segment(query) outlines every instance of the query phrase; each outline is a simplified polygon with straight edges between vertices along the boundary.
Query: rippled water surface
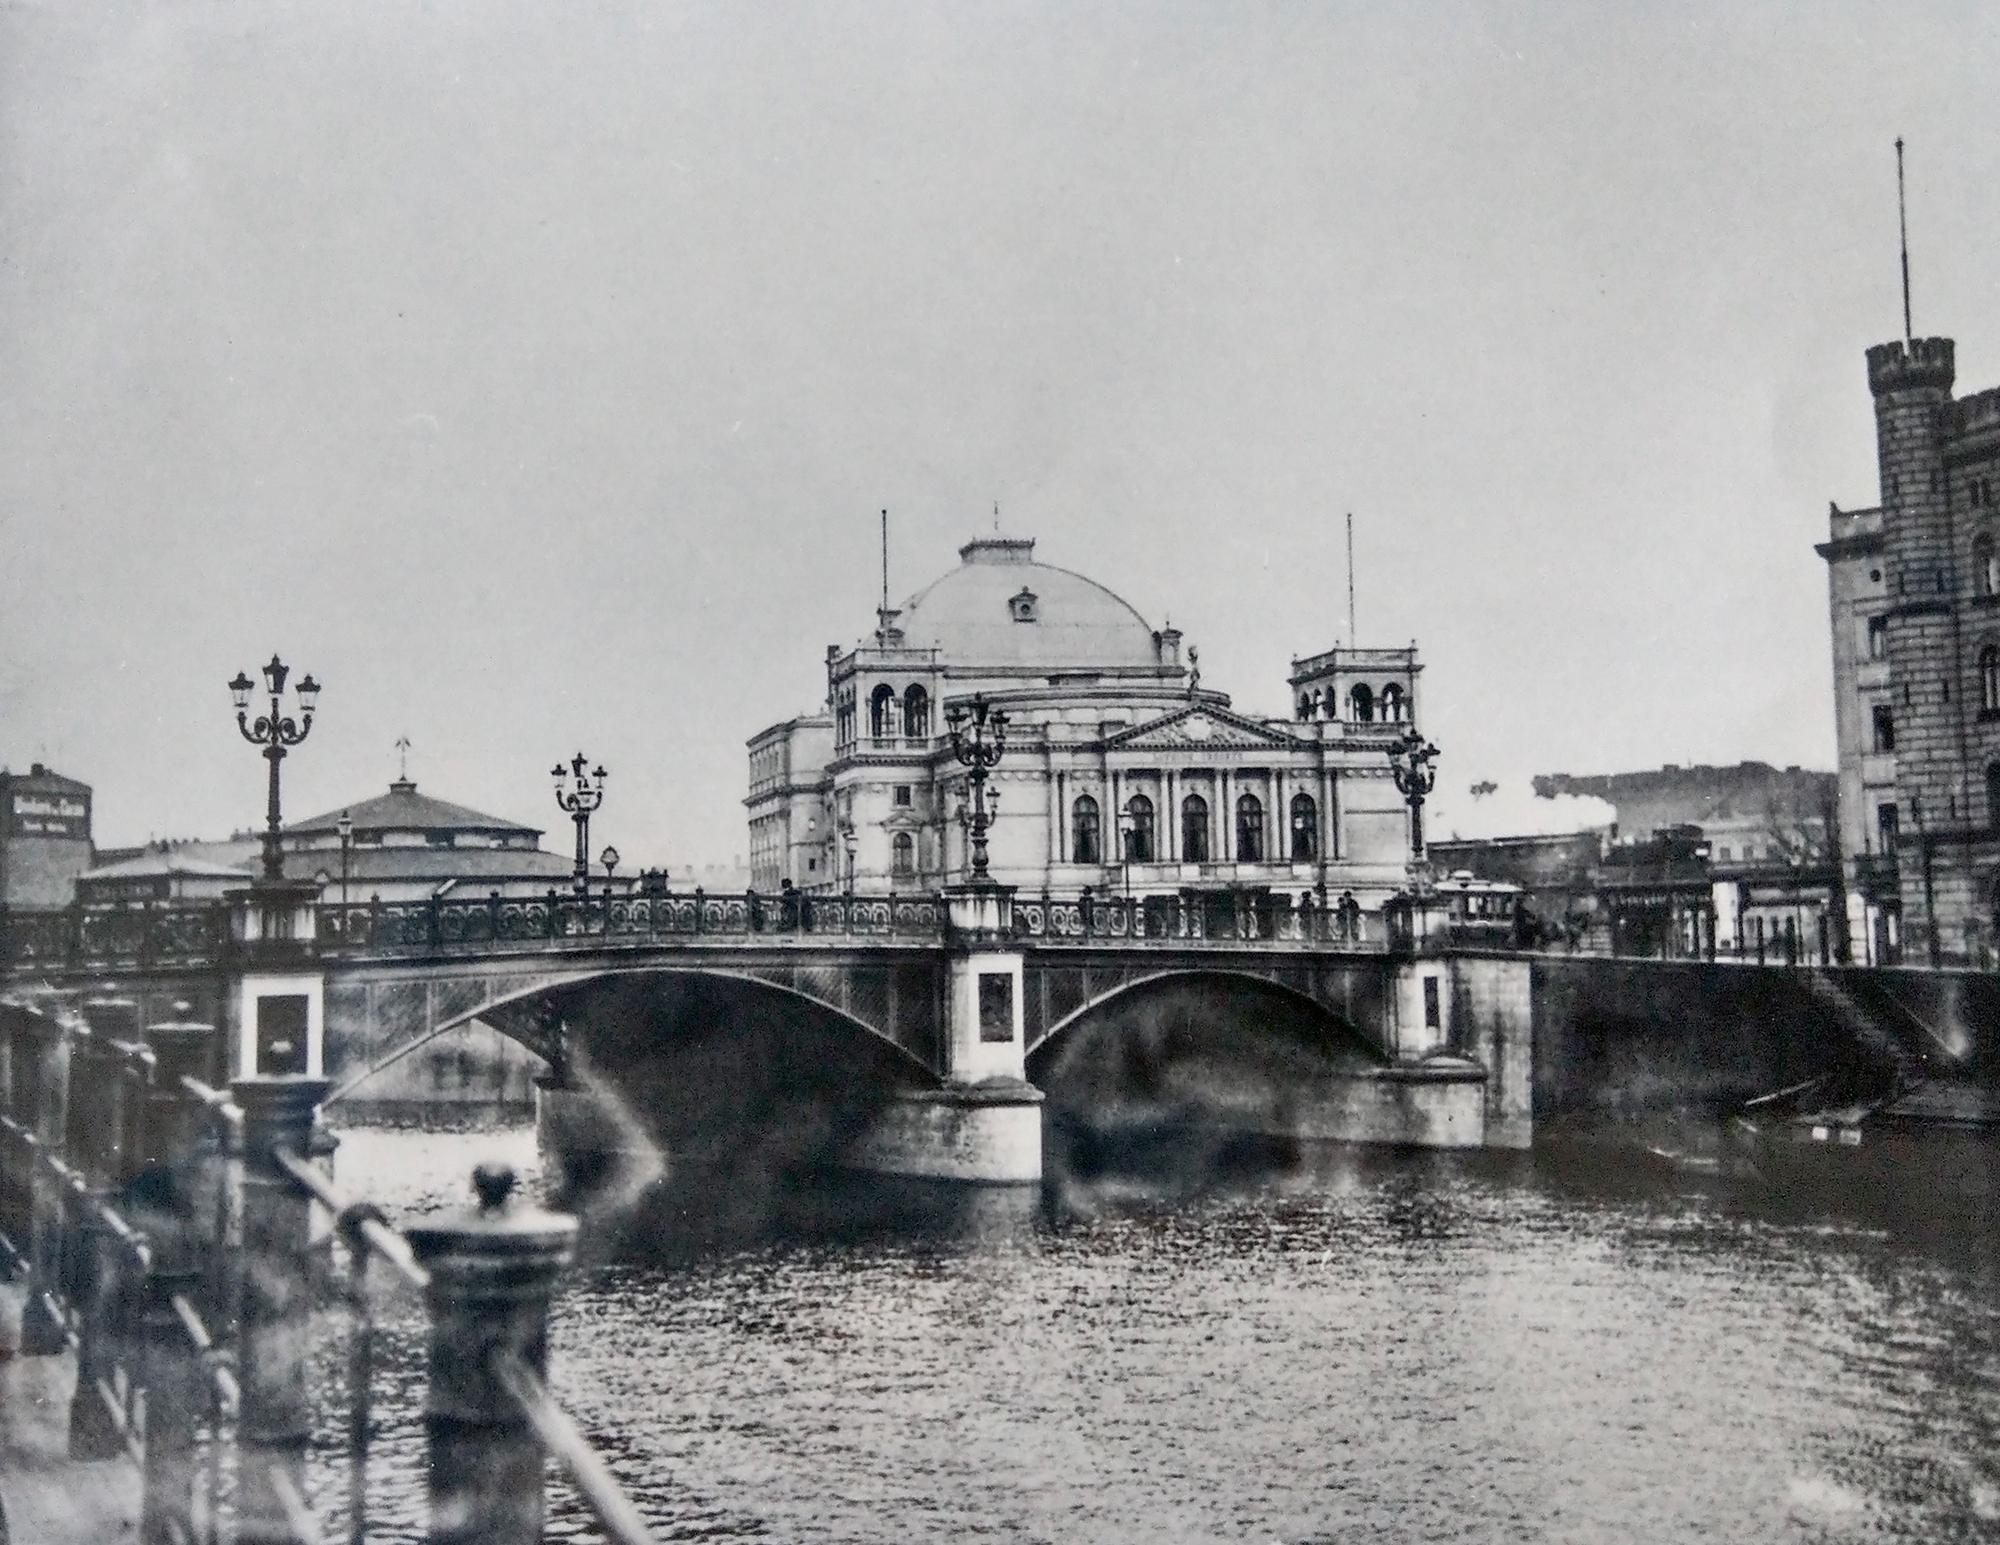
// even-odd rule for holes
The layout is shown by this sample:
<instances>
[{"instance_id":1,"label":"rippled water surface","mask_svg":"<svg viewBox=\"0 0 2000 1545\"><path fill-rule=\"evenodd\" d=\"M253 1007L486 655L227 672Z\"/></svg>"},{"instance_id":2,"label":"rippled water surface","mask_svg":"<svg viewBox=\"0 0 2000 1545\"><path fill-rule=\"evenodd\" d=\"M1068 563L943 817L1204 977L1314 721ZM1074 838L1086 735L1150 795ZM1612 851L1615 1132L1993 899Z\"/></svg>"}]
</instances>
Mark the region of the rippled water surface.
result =
<instances>
[{"instance_id":1,"label":"rippled water surface","mask_svg":"<svg viewBox=\"0 0 2000 1545\"><path fill-rule=\"evenodd\" d=\"M759 1240L662 1249L606 1245L565 1284L553 1322L553 1384L666 1539L1118 1541L1927 1541L2000 1539L2000 1278L1990 1237L1948 1227L1917 1233L1720 1195L1580 1182L1539 1161L1332 1154L1163 1200L1130 1183L1048 1199L988 1191L955 1212L905 1197L894 1218L835 1224L882 1201L879 1191L836 1198L819 1218ZM351 1133L341 1155L346 1176L389 1176L403 1207L434 1199L496 1145L526 1163L530 1141ZM370 1507L418 1537L420 1359L407 1328L384 1348L399 1392L382 1405ZM574 1501L558 1489L552 1537L597 1538ZM664 1217L657 1235L677 1236L686 1218ZM337 1369L338 1327L323 1345Z\"/></svg>"}]
</instances>

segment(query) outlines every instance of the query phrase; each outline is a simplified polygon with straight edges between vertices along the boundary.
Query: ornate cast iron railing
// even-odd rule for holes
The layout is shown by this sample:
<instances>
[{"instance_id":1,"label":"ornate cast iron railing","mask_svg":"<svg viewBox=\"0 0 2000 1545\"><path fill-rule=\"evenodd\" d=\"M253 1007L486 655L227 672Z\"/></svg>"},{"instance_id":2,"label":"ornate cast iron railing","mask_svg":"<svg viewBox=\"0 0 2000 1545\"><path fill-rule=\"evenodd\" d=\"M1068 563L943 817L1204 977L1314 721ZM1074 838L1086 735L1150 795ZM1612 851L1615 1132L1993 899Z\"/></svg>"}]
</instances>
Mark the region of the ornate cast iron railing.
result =
<instances>
[{"instance_id":1,"label":"ornate cast iron railing","mask_svg":"<svg viewBox=\"0 0 2000 1545\"><path fill-rule=\"evenodd\" d=\"M1153 944L1176 947L1289 944L1322 949L1380 950L1386 942L1380 915L1371 918L1350 901L1321 904L1315 892L1296 897L1274 892L1191 892L1168 896L1098 896L1087 890L1076 898L1016 897L1013 909L1017 936L1041 945Z\"/></svg>"},{"instance_id":2,"label":"ornate cast iron railing","mask_svg":"<svg viewBox=\"0 0 2000 1545\"><path fill-rule=\"evenodd\" d=\"M943 944L949 936L949 909L942 895L811 894L803 892L586 895L554 891L533 895L317 903L312 949L336 957L617 947L647 948L668 942L812 940ZM1037 944L1292 945L1334 949L1378 949L1398 943L1380 913L1365 913L1349 898L1325 898L1315 892L1197 891L1130 898L1087 890L1076 896L1015 894L1015 937ZM0 912L0 970L20 975L67 969L196 969L233 962L244 947L231 939L228 905L221 903L74 908L58 913Z\"/></svg>"},{"instance_id":3,"label":"ornate cast iron railing","mask_svg":"<svg viewBox=\"0 0 2000 1545\"><path fill-rule=\"evenodd\" d=\"M442 900L321 905L318 915L319 941L323 948L364 953L485 946L542 947L567 943L644 945L662 940L741 939L795 935L847 939L940 940L947 920L944 905L936 896L809 895L803 892L716 894L697 891L688 895L585 897L552 892L542 897L447 898Z\"/></svg>"},{"instance_id":4,"label":"ornate cast iron railing","mask_svg":"<svg viewBox=\"0 0 2000 1545\"><path fill-rule=\"evenodd\" d=\"M134 1004L98 999L79 1017L0 1003L0 1257L26 1272L22 1354L75 1353L77 1376L68 1429L73 1458L136 1458L142 1472L142 1541L297 1545L329 1538L368 1540L376 1314L371 1267L424 1302L431 1375L425 1400L432 1541L526 1545L543 1537L542 1454L554 1454L608 1539L626 1545L650 1539L646 1524L541 1382L550 1293L573 1244L575 1219L510 1206L511 1172L476 1173L480 1209L398 1232L374 1206L339 1191L319 1166L315 1119L327 1082L295 1077L239 1079L223 1091L203 1081L218 1050L213 1028L185 1023L139 1027ZM319 1487L332 1520L317 1518L306 1479L314 1444L311 1345L326 1332L328 1303L346 1324L344 1484Z\"/></svg>"}]
</instances>

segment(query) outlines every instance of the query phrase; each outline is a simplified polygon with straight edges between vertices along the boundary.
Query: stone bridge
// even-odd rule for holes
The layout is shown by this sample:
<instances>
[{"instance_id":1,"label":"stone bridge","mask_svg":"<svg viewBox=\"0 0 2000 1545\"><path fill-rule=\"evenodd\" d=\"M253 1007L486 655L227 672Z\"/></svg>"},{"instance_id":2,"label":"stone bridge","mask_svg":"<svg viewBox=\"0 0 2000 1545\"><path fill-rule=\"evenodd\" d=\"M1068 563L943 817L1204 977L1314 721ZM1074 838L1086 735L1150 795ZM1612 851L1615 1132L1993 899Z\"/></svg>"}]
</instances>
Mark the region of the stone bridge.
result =
<instances>
[{"instance_id":1,"label":"stone bridge","mask_svg":"<svg viewBox=\"0 0 2000 1545\"><path fill-rule=\"evenodd\" d=\"M695 1085L720 1109L727 1084L760 1082L771 1098L821 1081L845 1099L866 1088L894 1097L852 1149L865 1166L969 1179L1024 1179L1038 1173L1042 1092L1028 1080L1090 1058L1060 1043L1146 1043L1150 1081L1186 1104L1192 1087L1231 1082L1218 1064L1264 1062L1265 1089L1327 1086L1309 1134L1454 1145L1523 1140L1487 1118L1495 1095L1480 1055L1480 1007L1448 962L1365 920L1302 899L1018 897L991 886L939 896L561 896L332 905L305 894L249 894L230 907L95 910L0 932L10 977L141 998L149 1020L184 1002L222 1027L228 1072L327 1074L343 1089L455 1027L480 1024L528 1048L548 1066L540 1096L545 1120L585 1083L621 1086L643 1118L673 1106L695 1119ZM1159 1066L1192 1056L1206 1071L1161 1075ZM868 1068L840 1083L821 1064ZM573 1136L593 1122L562 1117Z\"/></svg>"}]
</instances>

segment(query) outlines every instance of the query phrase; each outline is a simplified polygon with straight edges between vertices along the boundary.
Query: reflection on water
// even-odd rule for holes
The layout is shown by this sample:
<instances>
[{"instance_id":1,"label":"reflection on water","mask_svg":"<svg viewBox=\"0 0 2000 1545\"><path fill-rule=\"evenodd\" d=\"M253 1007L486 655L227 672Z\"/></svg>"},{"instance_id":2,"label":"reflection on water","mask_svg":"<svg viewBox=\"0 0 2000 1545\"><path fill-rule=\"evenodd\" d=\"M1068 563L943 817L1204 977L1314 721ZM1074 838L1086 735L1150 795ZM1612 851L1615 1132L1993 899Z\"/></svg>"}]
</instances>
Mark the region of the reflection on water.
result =
<instances>
[{"instance_id":1,"label":"reflection on water","mask_svg":"<svg viewBox=\"0 0 2000 1545\"><path fill-rule=\"evenodd\" d=\"M1903 1228L1746 1191L1552 1156L1369 1154L1318 1147L1259 1168L1237 1153L1212 1184L1157 1187L1108 1165L1035 1191L938 1191L847 1180L717 1224L698 1199L729 1189L717 1176L672 1188L566 1284L553 1321L556 1390L667 1539L1132 1541L1263 1540L1841 1541L2000 1538L2000 1323L1993 1238L1982 1224ZM441 1196L495 1140L352 1133L342 1153L347 1177L387 1177L404 1208ZM400 1387L379 1416L373 1507L420 1539L413 1326L391 1345ZM552 1538L596 1538L573 1500L556 1490ZM517 1137L509 1156L529 1164L533 1141Z\"/></svg>"}]
</instances>

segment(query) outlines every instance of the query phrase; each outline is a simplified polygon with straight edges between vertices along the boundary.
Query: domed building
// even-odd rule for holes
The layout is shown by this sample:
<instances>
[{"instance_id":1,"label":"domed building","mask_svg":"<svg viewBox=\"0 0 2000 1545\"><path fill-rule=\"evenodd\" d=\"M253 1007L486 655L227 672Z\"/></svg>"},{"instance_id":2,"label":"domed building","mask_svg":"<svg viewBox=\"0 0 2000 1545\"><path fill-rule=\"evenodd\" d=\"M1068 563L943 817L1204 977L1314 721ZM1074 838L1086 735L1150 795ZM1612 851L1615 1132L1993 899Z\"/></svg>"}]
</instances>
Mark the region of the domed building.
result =
<instances>
[{"instance_id":1,"label":"domed building","mask_svg":"<svg viewBox=\"0 0 2000 1545\"><path fill-rule=\"evenodd\" d=\"M1157 628L1107 586L1036 559L1033 539L989 535L962 546L959 565L894 609L881 610L873 635L851 647L828 646L826 710L772 725L749 740L749 814L752 884L761 891L934 891L969 877L968 777L951 748L944 715L979 694L1008 716L1004 757L987 781L991 878L1033 892L1188 896L1213 891L1349 894L1368 911L1408 884L1410 815L1390 776L1389 751L1416 728L1420 668L1415 649L1335 649L1293 662L1290 717L1275 720L1236 711L1228 695L1202 684L1196 653L1171 626Z\"/></svg>"}]
</instances>

